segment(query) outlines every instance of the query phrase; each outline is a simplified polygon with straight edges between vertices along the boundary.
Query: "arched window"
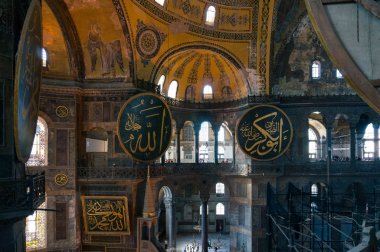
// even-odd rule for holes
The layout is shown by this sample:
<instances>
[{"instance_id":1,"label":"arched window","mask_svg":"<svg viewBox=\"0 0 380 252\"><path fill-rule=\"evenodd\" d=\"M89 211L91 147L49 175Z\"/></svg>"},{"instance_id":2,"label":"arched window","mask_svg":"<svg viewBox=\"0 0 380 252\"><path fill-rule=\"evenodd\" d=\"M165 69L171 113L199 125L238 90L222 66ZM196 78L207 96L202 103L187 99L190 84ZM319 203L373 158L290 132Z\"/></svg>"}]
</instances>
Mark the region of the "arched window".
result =
<instances>
[{"instance_id":1,"label":"arched window","mask_svg":"<svg viewBox=\"0 0 380 252\"><path fill-rule=\"evenodd\" d=\"M199 134L199 139L201 142L205 142L209 141L209 124L208 122L204 122L201 124L201 128Z\"/></svg>"},{"instance_id":2,"label":"arched window","mask_svg":"<svg viewBox=\"0 0 380 252\"><path fill-rule=\"evenodd\" d=\"M316 159L317 157L318 140L317 136L315 132L312 128L309 128L308 131L309 149L309 159Z\"/></svg>"},{"instance_id":3,"label":"arched window","mask_svg":"<svg viewBox=\"0 0 380 252\"><path fill-rule=\"evenodd\" d=\"M318 186L315 184L314 183L311 187L311 195L314 196L318 195Z\"/></svg>"},{"instance_id":4,"label":"arched window","mask_svg":"<svg viewBox=\"0 0 380 252\"><path fill-rule=\"evenodd\" d=\"M321 65L320 61L316 60L314 62L313 60L312 67L312 79L320 79L321 77Z\"/></svg>"},{"instance_id":5,"label":"arched window","mask_svg":"<svg viewBox=\"0 0 380 252\"><path fill-rule=\"evenodd\" d=\"M185 98L186 101L192 101L194 99L193 94L193 88L192 86L188 86L186 89Z\"/></svg>"},{"instance_id":6,"label":"arched window","mask_svg":"<svg viewBox=\"0 0 380 252\"><path fill-rule=\"evenodd\" d=\"M165 80L165 76L163 74L159 79L158 83L156 84L158 85L160 89L160 93L162 93L162 88L164 84Z\"/></svg>"},{"instance_id":7,"label":"arched window","mask_svg":"<svg viewBox=\"0 0 380 252\"><path fill-rule=\"evenodd\" d=\"M45 121L40 117L38 117L36 131L34 138L32 149L30 156L26 164L26 166L46 166L47 164L47 141L48 136L47 125Z\"/></svg>"},{"instance_id":8,"label":"arched window","mask_svg":"<svg viewBox=\"0 0 380 252\"><path fill-rule=\"evenodd\" d=\"M222 203L218 203L216 206L216 215L224 215L225 213L225 208L223 204Z\"/></svg>"},{"instance_id":9,"label":"arched window","mask_svg":"<svg viewBox=\"0 0 380 252\"><path fill-rule=\"evenodd\" d=\"M47 243L46 242L46 238L47 220L46 211L42 211L36 210L34 213L26 218L26 226L25 231L26 245L26 249L29 250L41 249L46 248ZM46 202L45 202L39 207L42 208L46 208Z\"/></svg>"},{"instance_id":10,"label":"arched window","mask_svg":"<svg viewBox=\"0 0 380 252\"><path fill-rule=\"evenodd\" d=\"M218 133L218 141L220 142L224 142L225 140L225 131L223 126L221 127L220 128L220 129Z\"/></svg>"},{"instance_id":11,"label":"arched window","mask_svg":"<svg viewBox=\"0 0 380 252\"><path fill-rule=\"evenodd\" d=\"M374 144L374 128L372 123L370 123L366 128L363 138L363 159L366 160L373 160L374 158L375 145Z\"/></svg>"},{"instance_id":12,"label":"arched window","mask_svg":"<svg viewBox=\"0 0 380 252\"><path fill-rule=\"evenodd\" d=\"M216 194L224 194L225 192L225 185L222 183L217 183L215 188L216 190Z\"/></svg>"},{"instance_id":13,"label":"arched window","mask_svg":"<svg viewBox=\"0 0 380 252\"><path fill-rule=\"evenodd\" d=\"M226 86L222 88L222 96L225 97L230 97L232 95L232 91L231 87L227 86Z\"/></svg>"},{"instance_id":14,"label":"arched window","mask_svg":"<svg viewBox=\"0 0 380 252\"><path fill-rule=\"evenodd\" d=\"M177 94L178 82L174 80L170 83L168 91L168 97L175 99Z\"/></svg>"},{"instance_id":15,"label":"arched window","mask_svg":"<svg viewBox=\"0 0 380 252\"><path fill-rule=\"evenodd\" d=\"M205 85L203 89L203 99L205 100L212 99L213 97L213 91L211 86L209 85Z\"/></svg>"},{"instance_id":16,"label":"arched window","mask_svg":"<svg viewBox=\"0 0 380 252\"><path fill-rule=\"evenodd\" d=\"M200 215L202 215L202 204L200 207ZM207 204L207 216L209 213L209 208Z\"/></svg>"},{"instance_id":17,"label":"arched window","mask_svg":"<svg viewBox=\"0 0 380 252\"><path fill-rule=\"evenodd\" d=\"M216 11L215 7L211 5L207 8L205 24L207 25L214 26L215 19L216 15Z\"/></svg>"},{"instance_id":18,"label":"arched window","mask_svg":"<svg viewBox=\"0 0 380 252\"><path fill-rule=\"evenodd\" d=\"M46 49L44 48L42 48L42 67L47 67L47 58L48 60Z\"/></svg>"},{"instance_id":19,"label":"arched window","mask_svg":"<svg viewBox=\"0 0 380 252\"><path fill-rule=\"evenodd\" d=\"M336 70L336 78L338 79L342 79L343 77L343 76L339 70L337 68Z\"/></svg>"},{"instance_id":20,"label":"arched window","mask_svg":"<svg viewBox=\"0 0 380 252\"><path fill-rule=\"evenodd\" d=\"M184 125L183 130L183 136L182 140L185 141L193 141L194 137L193 129L191 125L187 124L188 125Z\"/></svg>"},{"instance_id":21,"label":"arched window","mask_svg":"<svg viewBox=\"0 0 380 252\"><path fill-rule=\"evenodd\" d=\"M156 0L154 1L162 6L164 6L165 2L165 0Z\"/></svg>"}]
</instances>

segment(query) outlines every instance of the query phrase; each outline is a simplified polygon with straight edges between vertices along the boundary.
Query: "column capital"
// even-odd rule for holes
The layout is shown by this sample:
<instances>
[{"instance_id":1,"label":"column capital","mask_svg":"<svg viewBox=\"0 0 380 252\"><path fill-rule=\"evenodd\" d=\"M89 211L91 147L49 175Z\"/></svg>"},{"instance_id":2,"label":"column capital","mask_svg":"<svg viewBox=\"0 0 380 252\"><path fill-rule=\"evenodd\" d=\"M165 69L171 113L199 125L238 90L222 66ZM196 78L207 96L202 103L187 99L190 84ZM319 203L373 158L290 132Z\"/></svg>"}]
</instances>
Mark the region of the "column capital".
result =
<instances>
[{"instance_id":1,"label":"column capital","mask_svg":"<svg viewBox=\"0 0 380 252\"><path fill-rule=\"evenodd\" d=\"M166 209L173 207L172 206L172 199L164 198L164 204Z\"/></svg>"},{"instance_id":2,"label":"column capital","mask_svg":"<svg viewBox=\"0 0 380 252\"><path fill-rule=\"evenodd\" d=\"M222 124L215 122L212 124L212 128L214 132L214 134L217 134L219 131L222 125Z\"/></svg>"},{"instance_id":3,"label":"column capital","mask_svg":"<svg viewBox=\"0 0 380 252\"><path fill-rule=\"evenodd\" d=\"M335 116L330 115L326 115L324 118L324 123L326 127L326 128L330 128L330 130L333 126L333 124L335 120Z\"/></svg>"},{"instance_id":4,"label":"column capital","mask_svg":"<svg viewBox=\"0 0 380 252\"><path fill-rule=\"evenodd\" d=\"M350 115L348 119L348 121L350 128L355 127L356 127L358 122L359 122L360 118L360 116L358 115Z\"/></svg>"},{"instance_id":5,"label":"column capital","mask_svg":"<svg viewBox=\"0 0 380 252\"><path fill-rule=\"evenodd\" d=\"M201 198L202 203L206 203L207 204L210 197L210 194L208 193L201 193L200 196L200 200Z\"/></svg>"},{"instance_id":6,"label":"column capital","mask_svg":"<svg viewBox=\"0 0 380 252\"><path fill-rule=\"evenodd\" d=\"M195 134L199 134L200 128L201 128L201 124L197 122L198 123L194 123L193 127Z\"/></svg>"}]
</instances>

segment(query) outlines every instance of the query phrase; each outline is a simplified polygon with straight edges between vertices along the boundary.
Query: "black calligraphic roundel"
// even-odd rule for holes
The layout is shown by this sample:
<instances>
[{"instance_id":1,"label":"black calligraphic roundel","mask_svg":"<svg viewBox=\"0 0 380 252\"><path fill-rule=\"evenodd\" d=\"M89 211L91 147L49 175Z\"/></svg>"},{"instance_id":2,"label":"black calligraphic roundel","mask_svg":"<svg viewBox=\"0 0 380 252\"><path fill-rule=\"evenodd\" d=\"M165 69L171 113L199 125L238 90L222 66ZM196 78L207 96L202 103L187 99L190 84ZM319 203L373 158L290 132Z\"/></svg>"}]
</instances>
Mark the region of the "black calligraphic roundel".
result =
<instances>
[{"instance_id":1,"label":"black calligraphic roundel","mask_svg":"<svg viewBox=\"0 0 380 252\"><path fill-rule=\"evenodd\" d=\"M172 130L172 119L170 110L164 100L157 95L150 93L142 93L132 97L124 104L119 113L117 124L117 132L120 144L126 153L135 160L147 162L155 160L163 154L169 146L171 140Z\"/></svg>"},{"instance_id":2,"label":"black calligraphic roundel","mask_svg":"<svg viewBox=\"0 0 380 252\"><path fill-rule=\"evenodd\" d=\"M293 130L291 122L285 112L275 106L269 105L259 105L254 107L242 116L236 129L236 137L239 145L243 152L254 160L263 161L267 161L275 159L281 156L289 147L291 143L293 135Z\"/></svg>"}]
</instances>

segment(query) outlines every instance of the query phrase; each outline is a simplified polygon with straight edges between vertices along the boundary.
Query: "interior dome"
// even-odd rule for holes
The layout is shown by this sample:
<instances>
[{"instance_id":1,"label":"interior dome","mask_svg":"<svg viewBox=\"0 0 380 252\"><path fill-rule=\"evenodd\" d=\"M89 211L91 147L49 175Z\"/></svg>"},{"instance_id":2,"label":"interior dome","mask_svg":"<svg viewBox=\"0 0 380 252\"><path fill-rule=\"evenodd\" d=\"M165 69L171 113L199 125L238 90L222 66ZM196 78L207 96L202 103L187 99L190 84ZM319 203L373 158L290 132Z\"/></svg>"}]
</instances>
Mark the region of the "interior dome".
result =
<instances>
[{"instance_id":1,"label":"interior dome","mask_svg":"<svg viewBox=\"0 0 380 252\"><path fill-rule=\"evenodd\" d=\"M247 96L247 87L241 72L234 64L223 56L210 50L204 49L191 49L179 52L169 57L162 63L157 72L155 79L155 83L160 85L161 91L163 95L180 100L196 102L214 102L240 99ZM178 88L174 89L169 86L177 81ZM162 82L164 77L164 82Z\"/></svg>"}]
</instances>

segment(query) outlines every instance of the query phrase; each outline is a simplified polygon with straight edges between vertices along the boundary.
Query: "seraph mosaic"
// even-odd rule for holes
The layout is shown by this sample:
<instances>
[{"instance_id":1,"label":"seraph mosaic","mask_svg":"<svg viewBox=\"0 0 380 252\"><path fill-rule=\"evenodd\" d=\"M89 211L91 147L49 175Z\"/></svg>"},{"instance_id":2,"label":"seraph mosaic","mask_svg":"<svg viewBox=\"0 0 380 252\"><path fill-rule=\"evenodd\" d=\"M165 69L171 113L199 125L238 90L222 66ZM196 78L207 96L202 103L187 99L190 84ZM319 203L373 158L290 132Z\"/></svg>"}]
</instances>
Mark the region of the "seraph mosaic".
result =
<instances>
[{"instance_id":1,"label":"seraph mosaic","mask_svg":"<svg viewBox=\"0 0 380 252\"><path fill-rule=\"evenodd\" d=\"M289 147L292 141L293 133L293 128L291 122L285 112L277 107L270 105L258 105L249 110L239 121L236 131L237 142L244 153L253 159L259 161L267 161L275 159L281 156Z\"/></svg>"},{"instance_id":2,"label":"seraph mosaic","mask_svg":"<svg viewBox=\"0 0 380 252\"><path fill-rule=\"evenodd\" d=\"M87 49L89 53L91 62L91 72L96 71L97 65L100 64L101 72L102 76L110 76L115 77L117 67L123 74L126 71L124 65L122 52L121 48L121 44L120 40L115 40L108 42L103 42L101 35L101 27L97 24L92 24L89 32L87 45Z\"/></svg>"}]
</instances>

